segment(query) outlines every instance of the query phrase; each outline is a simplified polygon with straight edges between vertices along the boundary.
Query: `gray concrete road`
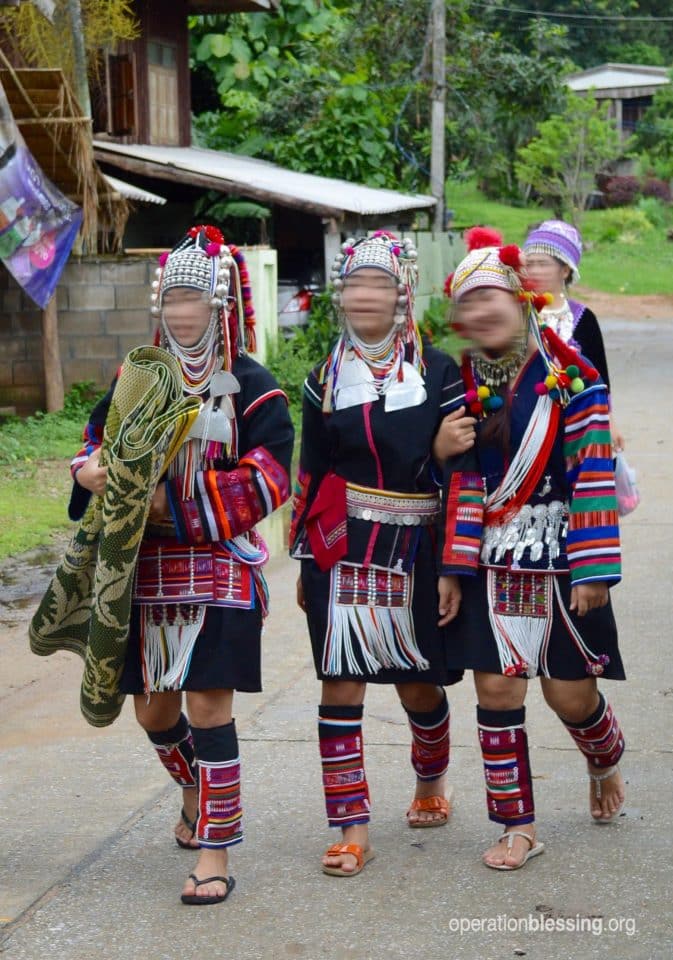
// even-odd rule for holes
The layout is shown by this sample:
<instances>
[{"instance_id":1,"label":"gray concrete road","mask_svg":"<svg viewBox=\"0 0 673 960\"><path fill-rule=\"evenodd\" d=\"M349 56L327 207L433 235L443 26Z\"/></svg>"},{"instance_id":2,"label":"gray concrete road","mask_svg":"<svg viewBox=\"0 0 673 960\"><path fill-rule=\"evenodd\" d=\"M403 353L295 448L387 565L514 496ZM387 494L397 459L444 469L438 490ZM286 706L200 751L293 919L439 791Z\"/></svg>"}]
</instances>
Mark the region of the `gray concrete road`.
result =
<instances>
[{"instance_id":1,"label":"gray concrete road","mask_svg":"<svg viewBox=\"0 0 673 960\"><path fill-rule=\"evenodd\" d=\"M324 825L315 726L317 692L304 625L293 600L296 567L280 556L268 567L273 610L265 632L265 693L239 697L236 710L244 767L245 843L233 851L230 864L238 885L227 904L198 910L181 906L178 895L194 858L174 845L171 831L179 809L178 796L155 760L128 707L112 729L89 729L78 712L79 661L64 653L43 661L28 654L24 621L4 627L0 647L0 817L2 824L0 859L0 949L12 960L63 960L228 957L238 960L396 960L505 960L518 956L543 960L668 960L673 955L671 842L673 659L671 648L673 540L671 372L673 368L673 337L666 321L606 321L617 417L627 436L629 457L639 470L644 503L624 524L625 580L614 592L629 682L604 685L625 729L629 749L622 766L628 781L627 813L615 824L597 828L588 818L588 790L581 758L533 685L529 697L529 725L540 833L547 853L514 875L489 871L480 864L480 852L497 831L487 820L474 724L474 695L469 679L450 691L453 711L451 779L456 789L455 813L448 828L411 832L403 819L412 789L406 726L392 690L371 688L366 707L366 754L374 806L372 836L377 856L360 877L346 880L322 876L319 855L334 838ZM539 930L541 919L558 929Z\"/></svg>"}]
</instances>

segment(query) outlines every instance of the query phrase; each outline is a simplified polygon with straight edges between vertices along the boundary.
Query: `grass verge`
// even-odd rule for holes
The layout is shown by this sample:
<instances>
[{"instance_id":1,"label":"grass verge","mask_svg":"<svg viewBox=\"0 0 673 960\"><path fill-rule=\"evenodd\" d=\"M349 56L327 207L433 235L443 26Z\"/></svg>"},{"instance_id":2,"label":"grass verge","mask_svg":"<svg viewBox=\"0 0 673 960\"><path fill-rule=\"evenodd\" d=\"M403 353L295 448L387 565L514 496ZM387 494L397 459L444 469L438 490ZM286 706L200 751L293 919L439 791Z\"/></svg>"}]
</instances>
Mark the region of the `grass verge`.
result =
<instances>
[{"instance_id":1,"label":"grass verge","mask_svg":"<svg viewBox=\"0 0 673 960\"><path fill-rule=\"evenodd\" d=\"M673 243L666 238L673 222L673 212L669 206L663 209L661 222L657 225L642 224L640 229L632 229L630 213L636 208L618 208L614 210L594 210L585 212L581 227L585 248L581 266L582 284L599 291L616 294L646 295L650 294L667 295L673 294ZM553 215L551 210L541 207L513 207L487 199L481 193L473 181L462 184L447 183L447 204L454 212L455 223L460 228L476 224L490 225L500 230L504 235L506 242L522 243L530 227ZM623 230L616 229L614 238L605 239L609 226L621 217L625 218Z\"/></svg>"},{"instance_id":2,"label":"grass verge","mask_svg":"<svg viewBox=\"0 0 673 960\"><path fill-rule=\"evenodd\" d=\"M0 559L49 543L53 535L65 532L71 525L67 515L67 505L71 483L67 459L23 462L3 467L0 476Z\"/></svg>"}]
</instances>

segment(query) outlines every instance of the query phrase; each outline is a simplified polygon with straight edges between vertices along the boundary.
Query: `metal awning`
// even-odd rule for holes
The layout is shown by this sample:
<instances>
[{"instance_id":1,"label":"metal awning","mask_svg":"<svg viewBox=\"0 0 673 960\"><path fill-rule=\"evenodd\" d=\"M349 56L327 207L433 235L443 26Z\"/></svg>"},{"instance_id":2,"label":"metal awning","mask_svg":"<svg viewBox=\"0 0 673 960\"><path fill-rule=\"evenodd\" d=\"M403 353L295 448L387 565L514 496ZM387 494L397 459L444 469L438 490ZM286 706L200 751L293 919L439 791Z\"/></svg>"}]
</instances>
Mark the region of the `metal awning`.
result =
<instances>
[{"instance_id":1,"label":"metal awning","mask_svg":"<svg viewBox=\"0 0 673 960\"><path fill-rule=\"evenodd\" d=\"M289 170L266 161L230 153L194 147L181 147L125 144L94 139L95 158L99 161L136 174L249 197L267 203L304 210L321 216L342 219L349 215L364 216L380 216L431 208L437 203L433 197L374 188L342 180Z\"/></svg>"},{"instance_id":2,"label":"metal awning","mask_svg":"<svg viewBox=\"0 0 673 960\"><path fill-rule=\"evenodd\" d=\"M103 174L106 180L112 189L128 200L145 203L163 205L167 202L166 198L109 175Z\"/></svg>"}]
</instances>

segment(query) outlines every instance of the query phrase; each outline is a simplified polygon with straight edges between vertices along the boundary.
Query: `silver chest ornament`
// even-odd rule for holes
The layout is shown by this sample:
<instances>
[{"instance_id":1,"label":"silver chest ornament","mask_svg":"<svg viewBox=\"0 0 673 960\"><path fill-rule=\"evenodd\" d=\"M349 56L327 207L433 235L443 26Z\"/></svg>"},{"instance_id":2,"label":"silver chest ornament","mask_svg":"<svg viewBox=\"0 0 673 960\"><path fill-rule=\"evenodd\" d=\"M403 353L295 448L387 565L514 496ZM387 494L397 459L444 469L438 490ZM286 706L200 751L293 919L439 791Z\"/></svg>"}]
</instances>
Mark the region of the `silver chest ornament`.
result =
<instances>
[{"instance_id":1,"label":"silver chest ornament","mask_svg":"<svg viewBox=\"0 0 673 960\"><path fill-rule=\"evenodd\" d=\"M547 504L524 505L517 514L502 525L485 526L480 556L483 563L501 563L506 553L512 551L512 569L518 569L527 549L531 563L538 563L542 557L546 545L548 549L549 568L553 568L553 561L559 558L561 551L560 544L567 534L567 505L557 499Z\"/></svg>"},{"instance_id":2,"label":"silver chest ornament","mask_svg":"<svg viewBox=\"0 0 673 960\"><path fill-rule=\"evenodd\" d=\"M240 392L240 385L237 379L230 373L226 371L218 371L212 377L209 386L211 397L202 405L198 415L189 432L188 439L201 439L203 443L215 442L227 445L231 443L232 437L232 422L235 417L232 395ZM216 399L220 400L219 404L215 406Z\"/></svg>"}]
</instances>

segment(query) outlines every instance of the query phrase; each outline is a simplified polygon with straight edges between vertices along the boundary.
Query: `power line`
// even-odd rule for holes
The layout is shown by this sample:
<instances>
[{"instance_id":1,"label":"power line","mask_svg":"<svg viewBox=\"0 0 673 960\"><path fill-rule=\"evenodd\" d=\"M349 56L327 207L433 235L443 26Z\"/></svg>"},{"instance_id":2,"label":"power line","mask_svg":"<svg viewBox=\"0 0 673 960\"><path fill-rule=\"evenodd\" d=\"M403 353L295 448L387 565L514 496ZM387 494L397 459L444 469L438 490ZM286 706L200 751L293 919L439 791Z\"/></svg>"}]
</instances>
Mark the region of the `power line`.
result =
<instances>
[{"instance_id":1,"label":"power line","mask_svg":"<svg viewBox=\"0 0 673 960\"><path fill-rule=\"evenodd\" d=\"M641 16L607 15L554 12L515 7L510 7L498 5L496 6L491 3L474 1L470 5L489 10L494 13L502 12L526 14L541 18L549 18L604 22L639 23L673 23L673 16Z\"/></svg>"}]
</instances>

